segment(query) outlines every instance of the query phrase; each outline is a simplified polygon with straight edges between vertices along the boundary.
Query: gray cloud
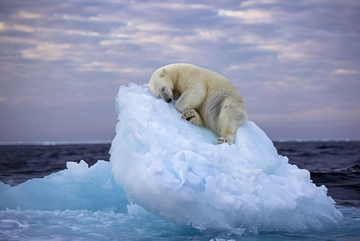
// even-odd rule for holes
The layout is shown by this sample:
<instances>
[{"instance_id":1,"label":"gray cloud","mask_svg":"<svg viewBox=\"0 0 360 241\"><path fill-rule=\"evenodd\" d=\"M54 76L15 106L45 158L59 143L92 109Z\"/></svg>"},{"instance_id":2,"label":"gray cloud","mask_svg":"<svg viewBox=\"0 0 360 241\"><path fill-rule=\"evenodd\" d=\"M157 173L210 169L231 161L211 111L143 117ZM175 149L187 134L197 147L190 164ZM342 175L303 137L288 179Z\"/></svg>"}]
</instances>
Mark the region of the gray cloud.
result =
<instances>
[{"instance_id":1,"label":"gray cloud","mask_svg":"<svg viewBox=\"0 0 360 241\"><path fill-rule=\"evenodd\" d=\"M21 1L14 0L0 2L0 111L5 117L0 124L0 141L64 141L111 140L115 129L116 119L114 100L120 85L132 82L146 84L152 72L160 66L174 62L190 62L219 72L234 82L244 95L250 118L257 123L274 139L360 138L360 98L358 93L360 72L360 30L358 24L360 17L360 4L357 0L341 1L279 1L273 0L239 1L180 1L175 4L171 1L79 1L73 2Z\"/></svg>"}]
</instances>

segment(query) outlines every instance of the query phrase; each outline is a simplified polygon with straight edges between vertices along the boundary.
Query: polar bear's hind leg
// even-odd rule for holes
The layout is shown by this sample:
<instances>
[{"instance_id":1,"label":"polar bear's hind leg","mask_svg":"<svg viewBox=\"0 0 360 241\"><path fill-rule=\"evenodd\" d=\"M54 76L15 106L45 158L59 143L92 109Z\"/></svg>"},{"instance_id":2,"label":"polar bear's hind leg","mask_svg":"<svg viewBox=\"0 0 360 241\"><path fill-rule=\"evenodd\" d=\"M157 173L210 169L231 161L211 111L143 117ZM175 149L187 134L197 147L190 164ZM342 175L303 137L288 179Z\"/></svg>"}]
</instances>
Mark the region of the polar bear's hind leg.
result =
<instances>
[{"instance_id":1,"label":"polar bear's hind leg","mask_svg":"<svg viewBox=\"0 0 360 241\"><path fill-rule=\"evenodd\" d=\"M222 108L219 116L217 120L217 133L220 137L217 141L218 144L224 143L233 144L238 127L240 126L246 121L247 117L246 112L244 112L242 108L239 107L239 103L230 99L226 99Z\"/></svg>"}]
</instances>

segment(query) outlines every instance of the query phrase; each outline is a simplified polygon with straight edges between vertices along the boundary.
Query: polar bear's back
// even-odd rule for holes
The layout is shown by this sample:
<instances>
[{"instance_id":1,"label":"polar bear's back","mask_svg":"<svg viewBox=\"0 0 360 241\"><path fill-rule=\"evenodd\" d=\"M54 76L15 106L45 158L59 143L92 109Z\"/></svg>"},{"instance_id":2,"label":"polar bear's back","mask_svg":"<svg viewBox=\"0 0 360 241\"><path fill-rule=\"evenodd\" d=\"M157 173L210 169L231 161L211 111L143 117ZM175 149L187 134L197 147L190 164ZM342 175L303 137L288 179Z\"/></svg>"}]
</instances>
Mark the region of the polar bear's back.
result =
<instances>
[{"instance_id":1,"label":"polar bear's back","mask_svg":"<svg viewBox=\"0 0 360 241\"><path fill-rule=\"evenodd\" d=\"M191 83L196 82L203 82L212 87L210 89L229 89L237 90L236 86L231 83L227 78L222 75L210 70L192 64L184 63L177 63L175 64L170 64L166 66L161 67L166 69L175 76L173 79L180 79L183 81Z\"/></svg>"}]
</instances>

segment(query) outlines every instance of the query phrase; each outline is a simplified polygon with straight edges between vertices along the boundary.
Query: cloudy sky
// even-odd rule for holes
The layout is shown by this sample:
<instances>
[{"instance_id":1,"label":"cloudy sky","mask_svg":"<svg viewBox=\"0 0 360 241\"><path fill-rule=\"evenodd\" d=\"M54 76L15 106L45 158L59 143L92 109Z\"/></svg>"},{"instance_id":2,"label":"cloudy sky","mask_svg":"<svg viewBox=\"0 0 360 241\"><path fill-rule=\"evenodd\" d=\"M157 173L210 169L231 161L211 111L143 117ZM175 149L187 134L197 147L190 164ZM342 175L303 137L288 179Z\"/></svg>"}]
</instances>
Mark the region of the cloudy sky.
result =
<instances>
[{"instance_id":1,"label":"cloudy sky","mask_svg":"<svg viewBox=\"0 0 360 241\"><path fill-rule=\"evenodd\" d=\"M40 0L25 1L15 0L1 0L0 8L0 142L59 141L110 141L114 138L117 118L114 106L118 88L129 83L146 84L154 70L166 64L177 62L188 62L213 70L225 76L236 85L244 96L250 119L262 128L273 140L286 139L360 139L360 0L303 0L291 1L263 0L241 1L237 0L205 1L184 0L180 1L143 1L97 0L54 1Z\"/></svg>"}]
</instances>

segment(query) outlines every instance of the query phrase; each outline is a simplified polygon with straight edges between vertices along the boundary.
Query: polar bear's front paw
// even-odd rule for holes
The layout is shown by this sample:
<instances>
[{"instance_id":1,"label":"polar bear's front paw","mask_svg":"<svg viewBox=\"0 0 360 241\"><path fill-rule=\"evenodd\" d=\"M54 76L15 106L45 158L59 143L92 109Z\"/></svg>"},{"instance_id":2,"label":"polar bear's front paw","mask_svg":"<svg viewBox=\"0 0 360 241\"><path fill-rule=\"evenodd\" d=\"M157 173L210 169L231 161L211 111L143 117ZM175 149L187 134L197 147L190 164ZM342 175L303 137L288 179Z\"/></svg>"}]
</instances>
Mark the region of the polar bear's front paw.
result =
<instances>
[{"instance_id":1,"label":"polar bear's front paw","mask_svg":"<svg viewBox=\"0 0 360 241\"><path fill-rule=\"evenodd\" d=\"M220 137L219 139L218 137L217 143L220 144L224 143L228 143L228 139L224 137Z\"/></svg>"},{"instance_id":2,"label":"polar bear's front paw","mask_svg":"<svg viewBox=\"0 0 360 241\"><path fill-rule=\"evenodd\" d=\"M196 116L196 114L195 110L186 110L182 112L181 117L182 118L188 121L189 121Z\"/></svg>"}]
</instances>

